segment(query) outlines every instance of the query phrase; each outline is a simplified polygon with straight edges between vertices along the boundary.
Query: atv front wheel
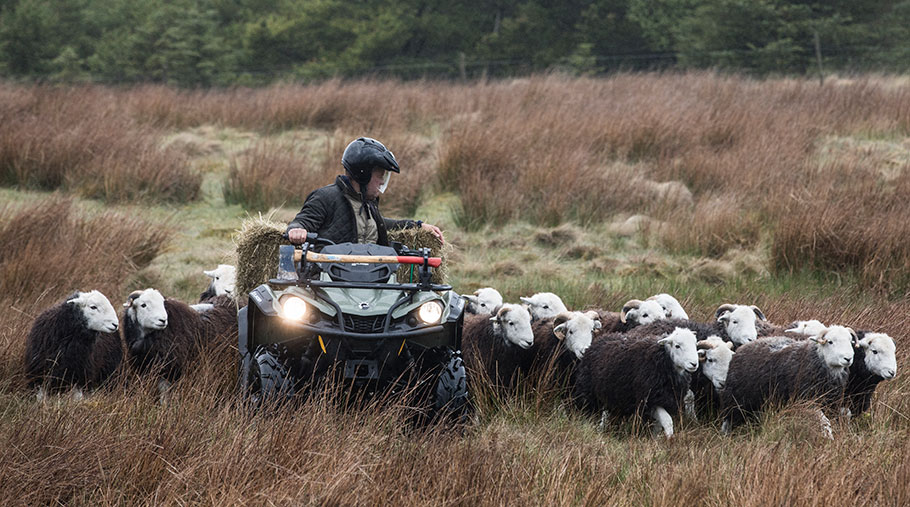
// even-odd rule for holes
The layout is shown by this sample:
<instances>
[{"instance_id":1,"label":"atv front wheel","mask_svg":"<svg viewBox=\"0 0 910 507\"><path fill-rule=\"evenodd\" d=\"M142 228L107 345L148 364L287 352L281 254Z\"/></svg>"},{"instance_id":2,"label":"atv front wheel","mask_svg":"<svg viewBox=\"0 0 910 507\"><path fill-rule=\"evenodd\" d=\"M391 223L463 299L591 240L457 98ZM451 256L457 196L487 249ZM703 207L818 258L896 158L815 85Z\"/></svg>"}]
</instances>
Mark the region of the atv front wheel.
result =
<instances>
[{"instance_id":1,"label":"atv front wheel","mask_svg":"<svg viewBox=\"0 0 910 507\"><path fill-rule=\"evenodd\" d=\"M435 388L433 404L434 412L438 415L445 413L450 414L458 421L466 414L468 397L467 386L467 378L463 360L459 351L449 353L449 359L440 372Z\"/></svg>"},{"instance_id":2,"label":"atv front wheel","mask_svg":"<svg viewBox=\"0 0 910 507\"><path fill-rule=\"evenodd\" d=\"M293 382L288 367L280 360L281 352L276 344L271 346L259 346L254 353L250 362L249 374L249 394L252 402L257 405L270 401L274 402L284 400L293 395Z\"/></svg>"}]
</instances>

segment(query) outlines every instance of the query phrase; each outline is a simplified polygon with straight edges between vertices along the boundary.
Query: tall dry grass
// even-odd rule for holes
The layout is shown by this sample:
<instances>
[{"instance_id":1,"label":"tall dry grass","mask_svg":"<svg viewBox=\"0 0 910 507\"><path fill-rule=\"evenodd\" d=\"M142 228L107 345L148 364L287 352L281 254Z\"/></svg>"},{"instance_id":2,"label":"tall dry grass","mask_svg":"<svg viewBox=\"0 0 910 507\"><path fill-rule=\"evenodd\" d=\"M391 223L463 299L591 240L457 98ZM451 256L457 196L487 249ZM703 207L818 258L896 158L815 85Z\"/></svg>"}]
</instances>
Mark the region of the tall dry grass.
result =
<instances>
[{"instance_id":1,"label":"tall dry grass","mask_svg":"<svg viewBox=\"0 0 910 507\"><path fill-rule=\"evenodd\" d=\"M56 88L39 86L31 88L22 88L5 85L0 92L3 99L0 103L0 185L44 190L65 189L83 197L104 199L109 201L158 200L182 202L197 198L202 176L190 168L188 159L178 151L160 146L161 130L137 123L119 106L119 92L98 87Z\"/></svg>"}]
</instances>

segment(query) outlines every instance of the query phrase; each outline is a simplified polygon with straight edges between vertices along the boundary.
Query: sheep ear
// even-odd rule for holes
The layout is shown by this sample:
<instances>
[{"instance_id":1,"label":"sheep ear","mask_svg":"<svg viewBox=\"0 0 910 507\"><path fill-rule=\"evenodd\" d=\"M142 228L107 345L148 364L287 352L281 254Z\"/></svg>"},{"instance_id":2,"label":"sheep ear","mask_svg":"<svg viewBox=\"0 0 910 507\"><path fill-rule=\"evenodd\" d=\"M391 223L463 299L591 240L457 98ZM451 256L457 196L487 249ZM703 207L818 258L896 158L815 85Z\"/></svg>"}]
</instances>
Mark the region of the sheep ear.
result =
<instances>
[{"instance_id":1,"label":"sheep ear","mask_svg":"<svg viewBox=\"0 0 910 507\"><path fill-rule=\"evenodd\" d=\"M132 305L134 301L142 292L141 290L135 290L137 291L133 291L128 297L127 300L123 305L123 306L128 308Z\"/></svg>"},{"instance_id":2,"label":"sheep ear","mask_svg":"<svg viewBox=\"0 0 910 507\"><path fill-rule=\"evenodd\" d=\"M215 278L215 270L205 270L203 271L204 275L205 275L211 278Z\"/></svg>"},{"instance_id":3,"label":"sheep ear","mask_svg":"<svg viewBox=\"0 0 910 507\"><path fill-rule=\"evenodd\" d=\"M656 342L660 345L665 345L672 342L672 338L666 337L661 339Z\"/></svg>"},{"instance_id":4,"label":"sheep ear","mask_svg":"<svg viewBox=\"0 0 910 507\"><path fill-rule=\"evenodd\" d=\"M718 320L725 314L731 312L735 310L735 306L731 304L723 304L716 310L715 315Z\"/></svg>"},{"instance_id":5,"label":"sheep ear","mask_svg":"<svg viewBox=\"0 0 910 507\"><path fill-rule=\"evenodd\" d=\"M560 325L566 322L572 318L572 314L568 312L562 312L555 317L553 322L555 327Z\"/></svg>"},{"instance_id":6,"label":"sheep ear","mask_svg":"<svg viewBox=\"0 0 910 507\"><path fill-rule=\"evenodd\" d=\"M734 344L732 342L726 341L725 340L725 344L732 352L734 348Z\"/></svg>"},{"instance_id":7,"label":"sheep ear","mask_svg":"<svg viewBox=\"0 0 910 507\"><path fill-rule=\"evenodd\" d=\"M499 322L499 316L497 315L493 315L489 320L493 322Z\"/></svg>"},{"instance_id":8,"label":"sheep ear","mask_svg":"<svg viewBox=\"0 0 910 507\"><path fill-rule=\"evenodd\" d=\"M760 320L765 321L767 320L763 313L762 312L757 306L753 305L750 307L756 315Z\"/></svg>"},{"instance_id":9,"label":"sheep ear","mask_svg":"<svg viewBox=\"0 0 910 507\"><path fill-rule=\"evenodd\" d=\"M854 347L859 347L864 349L868 349L871 345L870 342L868 338L864 338L855 342L854 343Z\"/></svg>"},{"instance_id":10,"label":"sheep ear","mask_svg":"<svg viewBox=\"0 0 910 507\"><path fill-rule=\"evenodd\" d=\"M553 331L554 335L560 340L564 340L566 336L566 322L554 327Z\"/></svg>"},{"instance_id":11,"label":"sheep ear","mask_svg":"<svg viewBox=\"0 0 910 507\"><path fill-rule=\"evenodd\" d=\"M81 304L84 300L84 294L80 292L75 293L70 299L66 300L66 303L75 304Z\"/></svg>"},{"instance_id":12,"label":"sheep ear","mask_svg":"<svg viewBox=\"0 0 910 507\"><path fill-rule=\"evenodd\" d=\"M699 340L696 344L697 348L702 350L707 349L712 349L715 347L715 343L707 340Z\"/></svg>"},{"instance_id":13,"label":"sheep ear","mask_svg":"<svg viewBox=\"0 0 910 507\"><path fill-rule=\"evenodd\" d=\"M598 320L594 320L593 328L596 330L602 329L602 323Z\"/></svg>"},{"instance_id":14,"label":"sheep ear","mask_svg":"<svg viewBox=\"0 0 910 507\"><path fill-rule=\"evenodd\" d=\"M521 301L531 306L532 302L531 298L527 297L519 297L520 301Z\"/></svg>"},{"instance_id":15,"label":"sheep ear","mask_svg":"<svg viewBox=\"0 0 910 507\"><path fill-rule=\"evenodd\" d=\"M826 333L827 335L828 329L824 330L816 336L810 337L810 340L814 341L819 344L823 344L827 343L827 341L825 337Z\"/></svg>"},{"instance_id":16,"label":"sheep ear","mask_svg":"<svg viewBox=\"0 0 910 507\"><path fill-rule=\"evenodd\" d=\"M851 336L851 339L852 343L856 344L859 340L858 333L857 335L856 331L849 327L846 329L850 332Z\"/></svg>"},{"instance_id":17,"label":"sheep ear","mask_svg":"<svg viewBox=\"0 0 910 507\"><path fill-rule=\"evenodd\" d=\"M478 298L477 296L467 295L462 295L462 298L472 303L477 302Z\"/></svg>"},{"instance_id":18,"label":"sheep ear","mask_svg":"<svg viewBox=\"0 0 910 507\"><path fill-rule=\"evenodd\" d=\"M699 359L700 362L704 362L706 359L707 350L705 349L701 349L697 351Z\"/></svg>"}]
</instances>

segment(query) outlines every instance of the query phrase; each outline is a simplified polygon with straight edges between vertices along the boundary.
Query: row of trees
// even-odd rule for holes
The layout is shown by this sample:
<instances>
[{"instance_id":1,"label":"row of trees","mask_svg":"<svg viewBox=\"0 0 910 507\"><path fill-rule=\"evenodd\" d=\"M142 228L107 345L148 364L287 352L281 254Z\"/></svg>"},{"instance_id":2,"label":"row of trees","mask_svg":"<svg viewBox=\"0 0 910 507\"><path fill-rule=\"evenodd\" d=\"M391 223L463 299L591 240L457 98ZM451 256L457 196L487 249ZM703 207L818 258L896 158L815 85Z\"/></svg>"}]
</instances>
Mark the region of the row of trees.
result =
<instances>
[{"instance_id":1,"label":"row of trees","mask_svg":"<svg viewBox=\"0 0 910 507\"><path fill-rule=\"evenodd\" d=\"M760 74L774 73L803 74L817 69L906 71L910 60L910 0L565 0L558 2L537 0L0 0L0 72L7 77L63 81L164 82L185 86L269 83L277 79L305 79L373 74L407 77L464 77L514 75L557 68L580 75L634 69L711 67Z\"/></svg>"}]
</instances>

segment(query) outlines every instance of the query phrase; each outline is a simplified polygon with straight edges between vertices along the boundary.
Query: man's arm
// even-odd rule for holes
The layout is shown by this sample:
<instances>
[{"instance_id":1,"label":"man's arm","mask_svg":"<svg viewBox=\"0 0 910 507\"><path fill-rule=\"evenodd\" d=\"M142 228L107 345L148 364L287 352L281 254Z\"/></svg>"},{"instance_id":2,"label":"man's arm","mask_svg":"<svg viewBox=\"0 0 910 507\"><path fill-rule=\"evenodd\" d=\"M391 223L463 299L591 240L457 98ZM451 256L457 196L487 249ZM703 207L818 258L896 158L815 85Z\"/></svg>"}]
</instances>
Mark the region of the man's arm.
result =
<instances>
[{"instance_id":1,"label":"man's arm","mask_svg":"<svg viewBox=\"0 0 910 507\"><path fill-rule=\"evenodd\" d=\"M307 198L302 208L295 217L288 225L286 231L289 235L298 236L289 232L294 229L304 229L303 237L307 232L315 232L319 230L325 222L327 218L330 218L331 212L324 199L320 198L314 190ZM291 237L292 243L297 238Z\"/></svg>"}]
</instances>

